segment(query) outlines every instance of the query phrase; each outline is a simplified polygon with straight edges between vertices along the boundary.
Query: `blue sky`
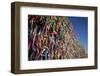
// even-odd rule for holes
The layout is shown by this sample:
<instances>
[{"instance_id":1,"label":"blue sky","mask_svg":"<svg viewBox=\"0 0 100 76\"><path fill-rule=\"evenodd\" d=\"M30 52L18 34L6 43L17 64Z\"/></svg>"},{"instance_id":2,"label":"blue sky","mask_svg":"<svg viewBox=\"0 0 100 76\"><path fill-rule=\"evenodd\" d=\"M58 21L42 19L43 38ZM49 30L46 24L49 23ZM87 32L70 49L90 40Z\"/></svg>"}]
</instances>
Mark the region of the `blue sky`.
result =
<instances>
[{"instance_id":1,"label":"blue sky","mask_svg":"<svg viewBox=\"0 0 100 76\"><path fill-rule=\"evenodd\" d=\"M73 27L77 37L80 44L83 45L83 46L86 50L87 52L88 46L88 17L68 17L68 18L73 25Z\"/></svg>"}]
</instances>

